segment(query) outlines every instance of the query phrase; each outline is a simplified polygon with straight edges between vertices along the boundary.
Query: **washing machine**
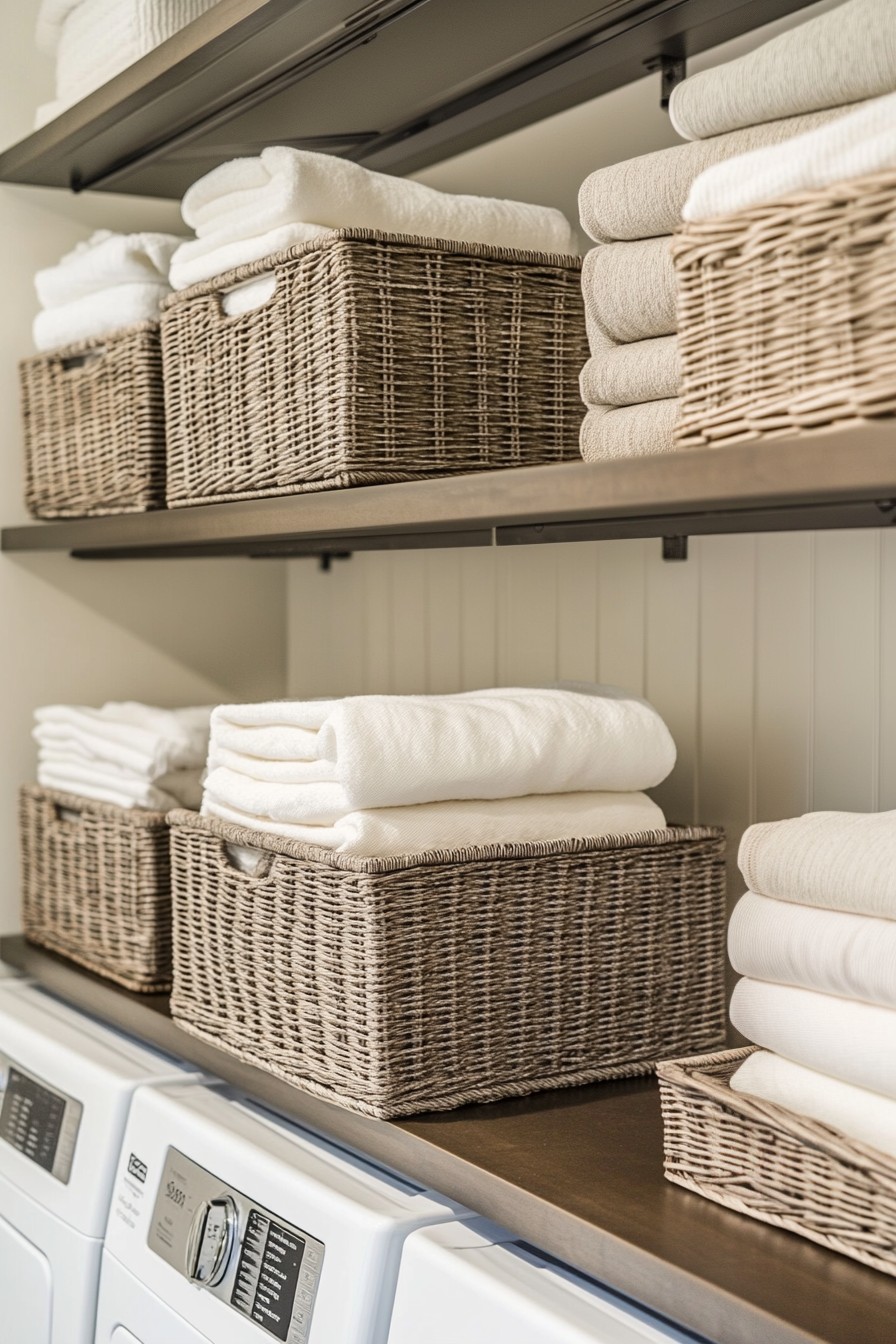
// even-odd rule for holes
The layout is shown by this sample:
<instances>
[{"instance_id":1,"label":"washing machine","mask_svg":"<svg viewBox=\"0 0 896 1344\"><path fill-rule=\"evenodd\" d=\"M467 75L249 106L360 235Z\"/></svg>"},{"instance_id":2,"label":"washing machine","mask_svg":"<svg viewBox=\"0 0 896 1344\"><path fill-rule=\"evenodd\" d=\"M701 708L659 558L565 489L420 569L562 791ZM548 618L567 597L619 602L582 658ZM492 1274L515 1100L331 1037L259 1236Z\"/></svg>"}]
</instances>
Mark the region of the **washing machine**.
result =
<instances>
[{"instance_id":1,"label":"washing machine","mask_svg":"<svg viewBox=\"0 0 896 1344\"><path fill-rule=\"evenodd\" d=\"M185 1076L177 1063L144 1047L71 1008L23 978L0 980L0 1339L11 1344L93 1344L102 1243L114 1177L131 1096L137 1086Z\"/></svg>"},{"instance_id":2,"label":"washing machine","mask_svg":"<svg viewBox=\"0 0 896 1344\"><path fill-rule=\"evenodd\" d=\"M402 1246L413 1229L464 1217L465 1209L304 1128L220 1087L172 1086L139 1092L134 1098L116 1179L103 1257L96 1340L100 1344L254 1344L277 1340L292 1344L386 1344Z\"/></svg>"},{"instance_id":3,"label":"washing machine","mask_svg":"<svg viewBox=\"0 0 896 1344\"><path fill-rule=\"evenodd\" d=\"M511 1232L478 1219L413 1232L404 1247L388 1344L525 1344L689 1344L697 1338L564 1265L513 1239Z\"/></svg>"}]
</instances>

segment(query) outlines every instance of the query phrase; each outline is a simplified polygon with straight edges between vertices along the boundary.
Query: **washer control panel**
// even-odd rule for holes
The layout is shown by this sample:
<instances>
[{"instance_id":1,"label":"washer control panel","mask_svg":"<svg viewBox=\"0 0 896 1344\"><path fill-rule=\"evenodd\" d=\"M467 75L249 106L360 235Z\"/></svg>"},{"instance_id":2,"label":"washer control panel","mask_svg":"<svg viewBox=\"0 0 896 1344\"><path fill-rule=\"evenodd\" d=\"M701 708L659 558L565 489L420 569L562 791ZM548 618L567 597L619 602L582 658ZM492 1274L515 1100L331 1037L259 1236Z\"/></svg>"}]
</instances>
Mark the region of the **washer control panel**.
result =
<instances>
[{"instance_id":1,"label":"washer control panel","mask_svg":"<svg viewBox=\"0 0 896 1344\"><path fill-rule=\"evenodd\" d=\"M48 1086L45 1082L0 1052L0 1139L14 1148L64 1184L69 1182L83 1107L81 1102Z\"/></svg>"},{"instance_id":2,"label":"washer control panel","mask_svg":"<svg viewBox=\"0 0 896 1344\"><path fill-rule=\"evenodd\" d=\"M148 1233L148 1246L187 1278L206 1289L275 1338L288 1344L307 1344L315 1298L324 1256L324 1245L308 1233L293 1226L224 1183L173 1147L169 1147Z\"/></svg>"}]
</instances>

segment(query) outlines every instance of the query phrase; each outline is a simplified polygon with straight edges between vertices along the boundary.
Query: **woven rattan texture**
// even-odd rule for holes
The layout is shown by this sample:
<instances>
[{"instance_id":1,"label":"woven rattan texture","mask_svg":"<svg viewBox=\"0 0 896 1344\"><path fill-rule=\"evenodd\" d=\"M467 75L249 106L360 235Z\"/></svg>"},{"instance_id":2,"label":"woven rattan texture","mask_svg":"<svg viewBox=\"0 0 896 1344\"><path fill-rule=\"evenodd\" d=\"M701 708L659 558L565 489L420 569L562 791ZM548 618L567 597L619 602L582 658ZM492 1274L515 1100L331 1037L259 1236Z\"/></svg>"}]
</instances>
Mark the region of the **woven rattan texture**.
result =
<instances>
[{"instance_id":1,"label":"woven rattan texture","mask_svg":"<svg viewBox=\"0 0 896 1344\"><path fill-rule=\"evenodd\" d=\"M270 258L169 299L162 321L168 448L168 504L175 506L539 464L578 456L578 434L582 413L577 377L588 354L578 259L504 251L481 245L343 231L279 255L274 266L276 290L266 305L239 317L225 316L219 291L272 269Z\"/></svg>"},{"instance_id":2,"label":"woven rattan texture","mask_svg":"<svg viewBox=\"0 0 896 1344\"><path fill-rule=\"evenodd\" d=\"M26 505L34 517L55 518L141 512L164 506L165 472L164 405L160 335L158 323L143 323L120 333L22 361L19 367L25 446Z\"/></svg>"},{"instance_id":3,"label":"woven rattan texture","mask_svg":"<svg viewBox=\"0 0 896 1344\"><path fill-rule=\"evenodd\" d=\"M666 1174L668 1179L727 1207L791 1231L891 1275L896 1275L896 1161L820 1123L778 1106L731 1090L727 1082L753 1047L663 1064L658 1069L664 1121Z\"/></svg>"},{"instance_id":4,"label":"woven rattan texture","mask_svg":"<svg viewBox=\"0 0 896 1344\"><path fill-rule=\"evenodd\" d=\"M180 1026L295 1085L366 1114L388 1117L649 1071L656 1060L682 1049L710 1048L724 1040L724 840L710 829L657 832L614 841L594 840L430 854L402 860L358 860L255 834L222 822L179 812L171 814L175 943L172 1015ZM227 841L264 850L262 869L252 878L235 870L227 857Z\"/></svg>"},{"instance_id":5,"label":"woven rattan texture","mask_svg":"<svg viewBox=\"0 0 896 1344\"><path fill-rule=\"evenodd\" d=\"M26 937L130 989L147 993L169 989L171 980L171 918L169 837L165 814L96 803L77 796L26 785L20 792L19 813L22 883L23 928ZM60 815L60 809L79 814L75 820Z\"/></svg>"},{"instance_id":6,"label":"woven rattan texture","mask_svg":"<svg viewBox=\"0 0 896 1344\"><path fill-rule=\"evenodd\" d=\"M727 218L686 225L672 244L679 291L678 315L682 373L681 412L676 431L676 446L689 447L781 435L858 421L896 412L896 173L888 172L809 192Z\"/></svg>"}]
</instances>

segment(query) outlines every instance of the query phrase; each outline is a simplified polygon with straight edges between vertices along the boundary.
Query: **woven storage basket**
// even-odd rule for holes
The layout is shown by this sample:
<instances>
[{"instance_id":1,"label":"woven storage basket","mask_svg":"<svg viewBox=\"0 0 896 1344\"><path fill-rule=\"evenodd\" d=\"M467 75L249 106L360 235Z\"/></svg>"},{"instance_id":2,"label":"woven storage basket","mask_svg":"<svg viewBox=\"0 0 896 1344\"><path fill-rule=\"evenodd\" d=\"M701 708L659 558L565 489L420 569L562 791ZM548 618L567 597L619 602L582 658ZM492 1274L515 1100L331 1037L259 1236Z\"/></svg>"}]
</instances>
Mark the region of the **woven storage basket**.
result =
<instances>
[{"instance_id":1,"label":"woven storage basket","mask_svg":"<svg viewBox=\"0 0 896 1344\"><path fill-rule=\"evenodd\" d=\"M820 1123L763 1100L732 1091L729 1079L754 1047L663 1063L658 1068L665 1132L666 1178L729 1208L790 1231L892 1275L896 1275L896 1160Z\"/></svg>"},{"instance_id":2,"label":"woven storage basket","mask_svg":"<svg viewBox=\"0 0 896 1344\"><path fill-rule=\"evenodd\" d=\"M726 218L686 225L672 243L679 292L678 315L682 371L681 412L675 434L678 447L725 443L854 422L896 411L896 172L887 172L799 195Z\"/></svg>"},{"instance_id":3,"label":"woven storage basket","mask_svg":"<svg viewBox=\"0 0 896 1344\"><path fill-rule=\"evenodd\" d=\"M529 465L577 457L581 407L577 377L588 354L578 258L343 229L193 288L168 300L162 321L168 448L168 504L177 506ZM223 312L221 290L271 271L277 280L273 296L256 310L230 318Z\"/></svg>"},{"instance_id":4,"label":"woven storage basket","mask_svg":"<svg viewBox=\"0 0 896 1344\"><path fill-rule=\"evenodd\" d=\"M55 518L140 512L164 506L165 455L161 347L158 323L145 322L122 332L22 361L19 366L25 447L26 505L33 516Z\"/></svg>"},{"instance_id":5,"label":"woven storage basket","mask_svg":"<svg viewBox=\"0 0 896 1344\"><path fill-rule=\"evenodd\" d=\"M255 833L192 813L171 813L175 943L172 1015L181 1027L308 1091L369 1115L388 1117L646 1072L678 1042L702 1049L724 1040L724 839L715 829L679 829L625 837L438 853L401 859L357 859ZM226 842L261 849L261 867L251 878L231 866Z\"/></svg>"},{"instance_id":6,"label":"woven storage basket","mask_svg":"<svg viewBox=\"0 0 896 1344\"><path fill-rule=\"evenodd\" d=\"M145 992L168 990L171 982L171 916L169 838L166 814L93 802L77 796L26 785L20 792L19 810L24 934L29 941L42 945L130 989Z\"/></svg>"}]
</instances>

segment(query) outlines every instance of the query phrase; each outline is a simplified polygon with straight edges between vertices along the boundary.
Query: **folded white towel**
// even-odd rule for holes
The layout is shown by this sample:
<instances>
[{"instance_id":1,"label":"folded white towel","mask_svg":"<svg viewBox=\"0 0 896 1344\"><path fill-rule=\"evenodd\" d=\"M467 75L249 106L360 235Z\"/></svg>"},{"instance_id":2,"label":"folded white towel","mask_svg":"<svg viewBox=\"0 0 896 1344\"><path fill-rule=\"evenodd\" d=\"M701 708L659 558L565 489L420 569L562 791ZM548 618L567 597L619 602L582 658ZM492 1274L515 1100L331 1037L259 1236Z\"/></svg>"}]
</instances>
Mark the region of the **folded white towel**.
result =
<instances>
[{"instance_id":1,"label":"folded white towel","mask_svg":"<svg viewBox=\"0 0 896 1344\"><path fill-rule=\"evenodd\" d=\"M648 456L675 451L675 429L679 416L679 399L675 397L625 406L589 405L580 430L580 450L584 461L603 462L639 456Z\"/></svg>"},{"instance_id":2,"label":"folded white towel","mask_svg":"<svg viewBox=\"0 0 896 1344\"><path fill-rule=\"evenodd\" d=\"M670 248L671 236L632 241L601 244L587 252L582 264L582 286L586 317L586 327L593 351L597 342L611 341L621 344L670 335L677 331L677 282Z\"/></svg>"},{"instance_id":3,"label":"folded white towel","mask_svg":"<svg viewBox=\"0 0 896 1344\"><path fill-rule=\"evenodd\" d=\"M739 868L751 892L798 903L896 920L896 811L869 814L827 811L809 813L797 818L754 825L744 833L738 853Z\"/></svg>"},{"instance_id":4,"label":"folded white towel","mask_svg":"<svg viewBox=\"0 0 896 1344\"><path fill-rule=\"evenodd\" d=\"M892 0L851 0L784 33L738 59L688 77L672 91L668 113L675 128L685 140L703 139L743 127L880 96L896 89L896 6Z\"/></svg>"},{"instance_id":5,"label":"folded white towel","mask_svg":"<svg viewBox=\"0 0 896 1344\"><path fill-rule=\"evenodd\" d=\"M780 201L804 191L812 191L896 167L896 92L863 105L847 116L784 143L750 153L708 169L694 181L682 212L684 220L696 222L725 216Z\"/></svg>"},{"instance_id":6,"label":"folded white towel","mask_svg":"<svg viewBox=\"0 0 896 1344\"><path fill-rule=\"evenodd\" d=\"M678 397L680 391L681 371L678 336L672 335L620 345L606 340L602 343L596 338L591 342L592 358L587 361L580 376L580 392L586 405L607 404L618 407Z\"/></svg>"},{"instance_id":7,"label":"folded white towel","mask_svg":"<svg viewBox=\"0 0 896 1344\"><path fill-rule=\"evenodd\" d=\"M99 229L86 241L80 243L57 263L36 273L35 286L42 308L56 308L119 285L146 284L167 286L171 256L182 240L172 235L160 233L145 233L122 234Z\"/></svg>"},{"instance_id":8,"label":"folded white towel","mask_svg":"<svg viewBox=\"0 0 896 1344\"><path fill-rule=\"evenodd\" d=\"M168 284L134 283L116 285L54 308L41 310L34 319L32 332L35 346L42 352L61 348L121 331L146 321L156 321L160 318L161 304L170 292Z\"/></svg>"},{"instance_id":9,"label":"folded white towel","mask_svg":"<svg viewBox=\"0 0 896 1344\"><path fill-rule=\"evenodd\" d=\"M275 834L349 854L366 857L394 857L431 851L618 835L664 829L664 814L646 795L637 793L573 793L490 800L453 801L351 812L339 818L332 826L292 825L257 817L213 801L206 792L202 812L266 834Z\"/></svg>"},{"instance_id":10,"label":"folded white towel","mask_svg":"<svg viewBox=\"0 0 896 1344\"><path fill-rule=\"evenodd\" d=\"M222 746L241 755L310 761L312 770L306 775L297 768L295 784L271 786L285 789L301 787L326 810L336 806L328 784L339 786L339 812L466 798L499 798L541 793L643 790L662 781L674 765L675 747L666 725L651 706L617 688L573 683L574 687L498 689L440 696L359 696L336 701L289 701L217 707L213 714L209 764L215 770L215 751ZM283 747L259 751L259 730L269 739L282 727ZM296 731L317 736L313 747L298 747L306 756L295 753ZM321 779L320 761L329 762L329 779ZM256 782L247 776L247 791Z\"/></svg>"},{"instance_id":11,"label":"folded white towel","mask_svg":"<svg viewBox=\"0 0 896 1344\"><path fill-rule=\"evenodd\" d=\"M896 921L810 907L748 893L737 903L728 927L728 956L736 972L755 979L799 986L846 998L857 999L896 1008Z\"/></svg>"},{"instance_id":12,"label":"folded white towel","mask_svg":"<svg viewBox=\"0 0 896 1344\"><path fill-rule=\"evenodd\" d=\"M98 709L60 704L35 709L33 736L43 751L57 751L75 748L90 760L110 763L153 781L172 770L201 768L206 763L211 707L196 707L168 710L131 702L108 702Z\"/></svg>"},{"instance_id":13,"label":"folded white towel","mask_svg":"<svg viewBox=\"0 0 896 1344\"><path fill-rule=\"evenodd\" d=\"M180 807L198 810L202 799L202 770L172 771L159 777L153 782L135 775L118 774L47 758L38 760L37 778L40 786L74 794L126 808L138 807L159 811L166 811Z\"/></svg>"},{"instance_id":14,"label":"folded white towel","mask_svg":"<svg viewBox=\"0 0 896 1344\"><path fill-rule=\"evenodd\" d=\"M765 1051L757 1051L747 1058L730 1080L730 1086L735 1091L754 1096L825 1124L852 1138L896 1158L896 1101L865 1089L853 1086Z\"/></svg>"},{"instance_id":15,"label":"folded white towel","mask_svg":"<svg viewBox=\"0 0 896 1344\"><path fill-rule=\"evenodd\" d=\"M237 268L278 254L327 234L330 230L316 225L297 222L279 226L264 233L244 238L221 237L216 233L182 243L173 254L169 276L172 289L179 291Z\"/></svg>"},{"instance_id":16,"label":"folded white towel","mask_svg":"<svg viewBox=\"0 0 896 1344\"><path fill-rule=\"evenodd\" d=\"M844 1081L892 1097L896 1097L896 1009L839 998L802 988L773 984L744 978L736 985L730 1005L731 1022L748 1040L800 1064Z\"/></svg>"}]
</instances>

